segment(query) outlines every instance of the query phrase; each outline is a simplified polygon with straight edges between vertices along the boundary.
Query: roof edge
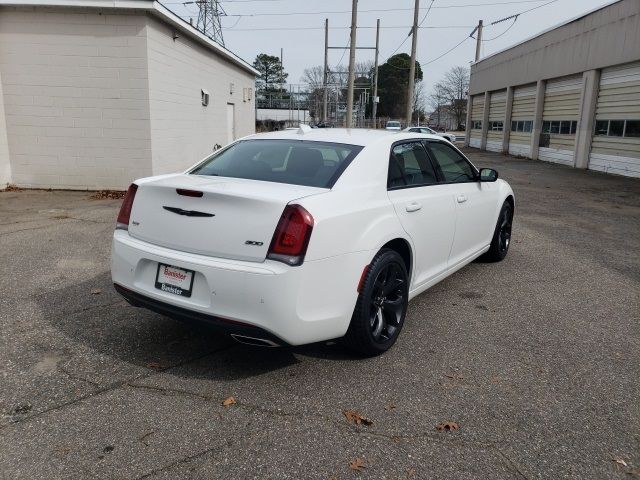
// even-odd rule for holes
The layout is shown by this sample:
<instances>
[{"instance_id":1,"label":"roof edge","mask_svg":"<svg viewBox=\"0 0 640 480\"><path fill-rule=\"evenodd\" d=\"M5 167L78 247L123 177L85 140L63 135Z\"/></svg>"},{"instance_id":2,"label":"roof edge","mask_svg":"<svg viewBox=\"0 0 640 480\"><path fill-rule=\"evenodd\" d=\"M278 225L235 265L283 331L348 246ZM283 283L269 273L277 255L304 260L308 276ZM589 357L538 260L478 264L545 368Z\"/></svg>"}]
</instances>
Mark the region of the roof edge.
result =
<instances>
[{"instance_id":1,"label":"roof edge","mask_svg":"<svg viewBox=\"0 0 640 480\"><path fill-rule=\"evenodd\" d=\"M504 48L476 61L471 63L471 66L477 65L488 59L512 49L537 38L547 33L564 26L579 20L598 11L624 0L610 0L609 2L589 10L550 27L544 30L524 39L519 42ZM0 0L1 5L2 0Z\"/></svg>"},{"instance_id":2,"label":"roof edge","mask_svg":"<svg viewBox=\"0 0 640 480\"><path fill-rule=\"evenodd\" d=\"M232 52L211 39L156 0L0 0L0 6L64 7L105 8L132 10L142 10L150 13L185 33L194 39L255 76L259 75L258 71L247 62Z\"/></svg>"}]
</instances>

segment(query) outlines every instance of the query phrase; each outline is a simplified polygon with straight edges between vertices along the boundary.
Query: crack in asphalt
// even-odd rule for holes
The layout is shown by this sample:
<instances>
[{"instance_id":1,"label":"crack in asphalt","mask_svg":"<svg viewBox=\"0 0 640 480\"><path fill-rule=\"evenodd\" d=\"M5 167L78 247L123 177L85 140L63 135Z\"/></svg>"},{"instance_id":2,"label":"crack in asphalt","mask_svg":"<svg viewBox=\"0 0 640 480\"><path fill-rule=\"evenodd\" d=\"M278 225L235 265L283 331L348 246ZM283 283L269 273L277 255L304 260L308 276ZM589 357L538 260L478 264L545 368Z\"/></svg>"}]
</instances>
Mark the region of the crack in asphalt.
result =
<instances>
[{"instance_id":1,"label":"crack in asphalt","mask_svg":"<svg viewBox=\"0 0 640 480\"><path fill-rule=\"evenodd\" d=\"M14 427L25 423L48 413L60 410L97 396L123 387L133 381L148 378L166 371L192 363L217 353L231 348L233 346L227 346L212 350L196 357L190 358L167 367L135 376L133 379L128 379L112 383L96 390L90 393L61 404L55 405L43 410L14 420L8 424L0 426L0 433L10 427Z\"/></svg>"},{"instance_id":2,"label":"crack in asphalt","mask_svg":"<svg viewBox=\"0 0 640 480\"><path fill-rule=\"evenodd\" d=\"M504 452L499 448L500 442L485 442L474 440L455 438L436 433L427 433L411 435L404 435L394 434L378 431L371 431L315 412L288 412L280 409L276 410L261 406L240 401L236 401L233 407L256 413L284 418L289 417L299 418L304 417L312 417L325 422L336 427L344 433L387 440L399 443L398 447L408 454L409 452L398 442L402 440L407 441L415 440L447 445L478 447L496 452L509 468L521 478L527 480L529 479L518 467L516 463ZM164 395L168 393L191 398L198 398L206 402L215 403L214 396L206 395L182 389L128 383L126 386ZM190 455L185 456L168 464L154 469L136 478L138 480L148 478L182 464L203 456L225 444L207 448Z\"/></svg>"}]
</instances>

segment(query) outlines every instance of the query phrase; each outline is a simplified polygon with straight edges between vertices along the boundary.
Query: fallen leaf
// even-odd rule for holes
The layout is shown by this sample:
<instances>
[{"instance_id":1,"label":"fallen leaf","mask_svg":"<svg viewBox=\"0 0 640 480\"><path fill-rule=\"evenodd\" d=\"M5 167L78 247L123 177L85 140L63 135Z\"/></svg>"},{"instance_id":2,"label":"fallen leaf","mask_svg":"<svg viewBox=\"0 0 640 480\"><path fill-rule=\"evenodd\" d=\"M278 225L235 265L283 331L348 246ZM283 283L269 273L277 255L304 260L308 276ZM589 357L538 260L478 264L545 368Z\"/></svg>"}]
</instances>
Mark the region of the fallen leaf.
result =
<instances>
[{"instance_id":1,"label":"fallen leaf","mask_svg":"<svg viewBox=\"0 0 640 480\"><path fill-rule=\"evenodd\" d=\"M460 428L457 422L445 422L437 425L435 426L436 430L441 431L448 431L457 430Z\"/></svg>"},{"instance_id":2,"label":"fallen leaf","mask_svg":"<svg viewBox=\"0 0 640 480\"><path fill-rule=\"evenodd\" d=\"M237 403L234 397L232 396L229 397L223 401L222 400L222 404L224 407L228 407Z\"/></svg>"},{"instance_id":3,"label":"fallen leaf","mask_svg":"<svg viewBox=\"0 0 640 480\"><path fill-rule=\"evenodd\" d=\"M406 470L406 474L407 478L411 478L415 476L416 472L417 471L413 468L407 468Z\"/></svg>"},{"instance_id":4,"label":"fallen leaf","mask_svg":"<svg viewBox=\"0 0 640 480\"><path fill-rule=\"evenodd\" d=\"M69 454L72 450L71 448L67 447L63 447L56 450L57 453L62 456Z\"/></svg>"},{"instance_id":5,"label":"fallen leaf","mask_svg":"<svg viewBox=\"0 0 640 480\"><path fill-rule=\"evenodd\" d=\"M373 424L373 422L356 411L352 410L343 410L343 414L346 418L348 422L352 422L358 425L363 424L369 426Z\"/></svg>"},{"instance_id":6,"label":"fallen leaf","mask_svg":"<svg viewBox=\"0 0 640 480\"><path fill-rule=\"evenodd\" d=\"M384 409L388 411L396 409L396 405L392 402L391 402L386 405L385 405Z\"/></svg>"},{"instance_id":7,"label":"fallen leaf","mask_svg":"<svg viewBox=\"0 0 640 480\"><path fill-rule=\"evenodd\" d=\"M162 367L159 363L155 362L151 362L146 365L148 369L158 370L162 369Z\"/></svg>"},{"instance_id":8,"label":"fallen leaf","mask_svg":"<svg viewBox=\"0 0 640 480\"><path fill-rule=\"evenodd\" d=\"M91 289L90 292L93 295L97 295L102 293L102 289L98 288L93 288L95 289Z\"/></svg>"},{"instance_id":9,"label":"fallen leaf","mask_svg":"<svg viewBox=\"0 0 640 480\"><path fill-rule=\"evenodd\" d=\"M365 463L363 458L356 458L350 462L349 467L351 470L360 471L366 467Z\"/></svg>"},{"instance_id":10,"label":"fallen leaf","mask_svg":"<svg viewBox=\"0 0 640 480\"><path fill-rule=\"evenodd\" d=\"M626 461L622 458L617 456L612 455L612 461L616 463L625 467L629 466L628 465Z\"/></svg>"}]
</instances>

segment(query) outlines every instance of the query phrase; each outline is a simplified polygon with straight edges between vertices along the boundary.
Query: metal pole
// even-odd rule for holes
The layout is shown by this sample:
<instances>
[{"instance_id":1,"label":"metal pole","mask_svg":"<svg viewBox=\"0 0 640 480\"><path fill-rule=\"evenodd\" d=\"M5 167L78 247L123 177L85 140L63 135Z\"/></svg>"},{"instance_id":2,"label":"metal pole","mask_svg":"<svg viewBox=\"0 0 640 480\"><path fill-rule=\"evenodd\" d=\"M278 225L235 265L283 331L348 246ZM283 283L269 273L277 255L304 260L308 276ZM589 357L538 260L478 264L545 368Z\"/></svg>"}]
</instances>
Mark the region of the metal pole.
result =
<instances>
[{"instance_id":1,"label":"metal pole","mask_svg":"<svg viewBox=\"0 0 640 480\"><path fill-rule=\"evenodd\" d=\"M407 126L411 125L412 120L413 106L414 82L417 40L419 8L419 0L415 0L414 14L414 18L412 30L412 41L411 58L407 94L406 117L406 124Z\"/></svg>"},{"instance_id":2,"label":"metal pole","mask_svg":"<svg viewBox=\"0 0 640 480\"><path fill-rule=\"evenodd\" d=\"M373 99L372 112L373 128L376 128L377 105L378 85L378 67L379 45L379 39L380 19L377 19L376 34L375 60L374 73L374 82Z\"/></svg>"},{"instance_id":3,"label":"metal pole","mask_svg":"<svg viewBox=\"0 0 640 480\"><path fill-rule=\"evenodd\" d=\"M480 55L481 44L482 40L483 20L479 20L478 26L477 29L477 39L475 57L475 62L479 61Z\"/></svg>"},{"instance_id":4,"label":"metal pole","mask_svg":"<svg viewBox=\"0 0 640 480\"><path fill-rule=\"evenodd\" d=\"M358 0L352 0L352 18L351 25L350 48L348 84L347 102L346 111L346 128L352 128L352 122L353 98L354 90L354 83L355 77L354 72L355 64L356 42L357 9L357 4Z\"/></svg>"},{"instance_id":5,"label":"metal pole","mask_svg":"<svg viewBox=\"0 0 640 480\"><path fill-rule=\"evenodd\" d=\"M323 109L322 120L326 125L328 118L327 119L328 100L328 78L327 80L328 72L328 17L325 21L325 40L324 63L323 86Z\"/></svg>"}]
</instances>

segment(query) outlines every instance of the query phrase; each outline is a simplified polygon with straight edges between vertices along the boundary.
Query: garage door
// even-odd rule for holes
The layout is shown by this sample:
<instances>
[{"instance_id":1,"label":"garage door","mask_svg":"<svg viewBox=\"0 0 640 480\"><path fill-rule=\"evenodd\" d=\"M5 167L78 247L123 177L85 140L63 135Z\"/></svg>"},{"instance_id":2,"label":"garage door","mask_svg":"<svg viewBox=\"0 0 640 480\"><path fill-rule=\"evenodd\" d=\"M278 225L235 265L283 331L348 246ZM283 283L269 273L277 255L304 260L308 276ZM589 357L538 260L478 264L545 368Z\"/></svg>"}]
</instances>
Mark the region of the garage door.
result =
<instances>
[{"instance_id":1,"label":"garage door","mask_svg":"<svg viewBox=\"0 0 640 480\"><path fill-rule=\"evenodd\" d=\"M502 152L502 146L504 125L506 101L506 90L491 92L490 96L489 123L487 133L486 149L491 151Z\"/></svg>"},{"instance_id":2,"label":"garage door","mask_svg":"<svg viewBox=\"0 0 640 480\"><path fill-rule=\"evenodd\" d=\"M530 157L531 149L531 137L535 112L536 84L519 87L514 88L512 108L511 125L509 136L509 153L513 155L518 155Z\"/></svg>"},{"instance_id":3,"label":"garage door","mask_svg":"<svg viewBox=\"0 0 640 480\"><path fill-rule=\"evenodd\" d=\"M640 177L640 62L602 70L596 109L595 129L589 161L589 169L630 176Z\"/></svg>"},{"instance_id":4,"label":"garage door","mask_svg":"<svg viewBox=\"0 0 640 480\"><path fill-rule=\"evenodd\" d=\"M482 131L482 123L484 108L484 94L472 96L471 132L469 145L472 147L480 148Z\"/></svg>"},{"instance_id":5,"label":"garage door","mask_svg":"<svg viewBox=\"0 0 640 480\"><path fill-rule=\"evenodd\" d=\"M543 111L543 117L542 134L540 140L539 159L574 166L574 158L575 136L579 114L582 86L582 75L577 75L548 81L546 87Z\"/></svg>"}]
</instances>

